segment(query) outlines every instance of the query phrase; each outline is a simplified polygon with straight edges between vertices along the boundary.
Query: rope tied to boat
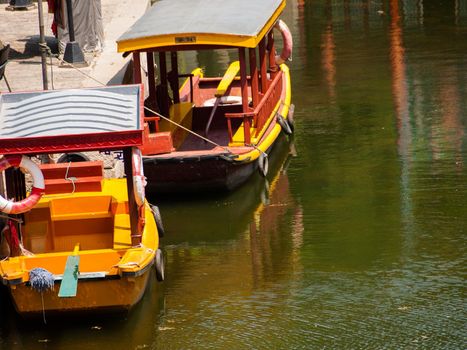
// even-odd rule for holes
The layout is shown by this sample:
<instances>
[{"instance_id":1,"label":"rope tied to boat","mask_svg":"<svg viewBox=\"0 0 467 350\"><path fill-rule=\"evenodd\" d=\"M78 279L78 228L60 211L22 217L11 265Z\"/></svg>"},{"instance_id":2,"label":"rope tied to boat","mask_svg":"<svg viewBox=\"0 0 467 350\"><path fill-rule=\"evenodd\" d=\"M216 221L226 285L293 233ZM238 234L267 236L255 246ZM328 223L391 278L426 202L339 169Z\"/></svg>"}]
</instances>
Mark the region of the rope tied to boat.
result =
<instances>
[{"instance_id":1,"label":"rope tied to boat","mask_svg":"<svg viewBox=\"0 0 467 350\"><path fill-rule=\"evenodd\" d=\"M72 194L74 193L76 189L75 182L78 179L75 177L68 177L68 173L71 165L71 161L70 160L66 169L65 180L67 181L71 181L73 188L72 192L70 193Z\"/></svg>"},{"instance_id":2,"label":"rope tied to boat","mask_svg":"<svg viewBox=\"0 0 467 350\"><path fill-rule=\"evenodd\" d=\"M160 118L169 122L184 130L201 139L204 141L209 143L217 147L219 147L223 149L228 153L233 156L237 156L235 154L231 152L229 148L221 145L197 133L172 120L170 118L166 117L159 113L145 106L144 105L144 109Z\"/></svg>"},{"instance_id":3,"label":"rope tied to boat","mask_svg":"<svg viewBox=\"0 0 467 350\"><path fill-rule=\"evenodd\" d=\"M153 110L145 106L144 105L144 109L162 119L167 121L201 139L217 147L224 149L228 154L234 158L238 156L231 152L229 148L221 145L193 131ZM57 59L62 66L68 66L76 70L81 74L94 81L102 86L107 86L104 83L96 79L90 75L84 72L79 68L75 66L71 63L65 61L58 55L52 53L50 47L45 43L43 44L39 43L40 47L46 49L47 55L51 58L53 57ZM54 89L53 84L53 77L52 62L51 65L51 71L52 89Z\"/></svg>"},{"instance_id":4,"label":"rope tied to boat","mask_svg":"<svg viewBox=\"0 0 467 350\"><path fill-rule=\"evenodd\" d=\"M261 154L266 157L268 157L268 154L264 151L260 149L257 145L253 144L245 144L245 146L254 148L256 150Z\"/></svg>"},{"instance_id":5,"label":"rope tied to boat","mask_svg":"<svg viewBox=\"0 0 467 350\"><path fill-rule=\"evenodd\" d=\"M39 42L39 46L41 50L44 50L46 54L50 59L50 66L51 80L52 90L55 90L54 84L53 73L53 67L52 58L56 56L52 53L52 52L50 47L45 42L43 43Z\"/></svg>"}]
</instances>

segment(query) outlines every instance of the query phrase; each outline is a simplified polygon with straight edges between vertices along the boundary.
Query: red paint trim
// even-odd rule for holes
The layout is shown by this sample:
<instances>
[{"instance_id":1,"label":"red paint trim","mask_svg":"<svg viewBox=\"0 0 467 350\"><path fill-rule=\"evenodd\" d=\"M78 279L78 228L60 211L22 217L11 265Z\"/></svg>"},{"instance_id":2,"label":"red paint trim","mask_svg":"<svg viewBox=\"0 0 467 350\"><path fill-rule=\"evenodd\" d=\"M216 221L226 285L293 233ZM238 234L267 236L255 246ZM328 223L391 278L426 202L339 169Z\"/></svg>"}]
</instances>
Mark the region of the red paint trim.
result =
<instances>
[{"instance_id":1,"label":"red paint trim","mask_svg":"<svg viewBox=\"0 0 467 350\"><path fill-rule=\"evenodd\" d=\"M35 154L54 153L78 151L97 150L118 150L128 146L140 146L143 142L143 116L141 116L140 126L141 130L129 131L114 133L102 133L74 135L66 135L16 139L0 139L0 153L5 154Z\"/></svg>"},{"instance_id":2,"label":"red paint trim","mask_svg":"<svg viewBox=\"0 0 467 350\"><path fill-rule=\"evenodd\" d=\"M56 153L65 152L95 150L119 150L127 146L140 146L143 142L144 116L144 86L139 83L139 110L140 116L138 129L126 131L80 134L49 136L43 136L0 139L0 154L8 155ZM0 171L1 169L1 159L0 161Z\"/></svg>"},{"instance_id":3,"label":"red paint trim","mask_svg":"<svg viewBox=\"0 0 467 350\"><path fill-rule=\"evenodd\" d=\"M267 91L268 85L267 72L266 41L266 37L264 37L261 41L259 45L260 63L260 73L261 87L261 91L263 94Z\"/></svg>"},{"instance_id":4,"label":"red paint trim","mask_svg":"<svg viewBox=\"0 0 467 350\"><path fill-rule=\"evenodd\" d=\"M35 187L32 187L31 191L30 196L34 195L38 195L42 196L43 192L44 194L44 189L39 188Z\"/></svg>"},{"instance_id":5,"label":"red paint trim","mask_svg":"<svg viewBox=\"0 0 467 350\"><path fill-rule=\"evenodd\" d=\"M251 86L251 93L252 97L253 107L254 108L258 105L259 101L259 96L258 71L256 54L256 50L256 48L249 49L250 66Z\"/></svg>"}]
</instances>

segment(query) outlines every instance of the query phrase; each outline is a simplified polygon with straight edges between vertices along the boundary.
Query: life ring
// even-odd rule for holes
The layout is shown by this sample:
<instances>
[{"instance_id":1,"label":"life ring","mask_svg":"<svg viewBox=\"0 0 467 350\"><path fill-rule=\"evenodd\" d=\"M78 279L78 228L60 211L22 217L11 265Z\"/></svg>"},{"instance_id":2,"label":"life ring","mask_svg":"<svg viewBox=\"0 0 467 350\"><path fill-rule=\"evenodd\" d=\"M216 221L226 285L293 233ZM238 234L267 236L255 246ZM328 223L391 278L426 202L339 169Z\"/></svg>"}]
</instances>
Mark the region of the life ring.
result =
<instances>
[{"instance_id":1,"label":"life ring","mask_svg":"<svg viewBox=\"0 0 467 350\"><path fill-rule=\"evenodd\" d=\"M278 122L282 129L286 135L291 135L293 132L287 120L282 117L278 112L276 115L276 117Z\"/></svg>"},{"instance_id":2,"label":"life ring","mask_svg":"<svg viewBox=\"0 0 467 350\"><path fill-rule=\"evenodd\" d=\"M278 20L275 25L274 28L278 29L282 36L283 40L283 48L281 53L275 57L275 61L277 65L280 65L284 63L288 60L289 60L292 55L293 43L293 39L290 30L284 21L280 20Z\"/></svg>"},{"instance_id":3,"label":"life ring","mask_svg":"<svg viewBox=\"0 0 467 350\"><path fill-rule=\"evenodd\" d=\"M289 126L293 133L295 126L294 119L294 115L295 105L293 104L292 103L289 107L289 109L287 117L287 121Z\"/></svg>"},{"instance_id":4,"label":"life ring","mask_svg":"<svg viewBox=\"0 0 467 350\"><path fill-rule=\"evenodd\" d=\"M268 157L266 153L261 152L259 157L258 160L258 166L260 173L263 177L266 177L268 172Z\"/></svg>"},{"instance_id":5,"label":"life ring","mask_svg":"<svg viewBox=\"0 0 467 350\"><path fill-rule=\"evenodd\" d=\"M154 205L150 205L151 210L153 214L157 229L159 238L160 238L164 237L165 233L161 215L158 206Z\"/></svg>"},{"instance_id":6,"label":"life ring","mask_svg":"<svg viewBox=\"0 0 467 350\"><path fill-rule=\"evenodd\" d=\"M45 188L45 183L43 175L39 167L26 156L18 156L5 156L0 159L0 171L3 171L11 167L18 167L27 171L33 177L33 187L28 197L18 202L13 202L12 200L8 200L0 196L0 211L9 214L20 214L28 211L34 207L43 195Z\"/></svg>"},{"instance_id":7,"label":"life ring","mask_svg":"<svg viewBox=\"0 0 467 350\"><path fill-rule=\"evenodd\" d=\"M145 197L145 187L147 183L146 178L144 175L142 156L141 149L134 147L132 153L133 180L134 193L136 204L140 207L144 205Z\"/></svg>"}]
</instances>

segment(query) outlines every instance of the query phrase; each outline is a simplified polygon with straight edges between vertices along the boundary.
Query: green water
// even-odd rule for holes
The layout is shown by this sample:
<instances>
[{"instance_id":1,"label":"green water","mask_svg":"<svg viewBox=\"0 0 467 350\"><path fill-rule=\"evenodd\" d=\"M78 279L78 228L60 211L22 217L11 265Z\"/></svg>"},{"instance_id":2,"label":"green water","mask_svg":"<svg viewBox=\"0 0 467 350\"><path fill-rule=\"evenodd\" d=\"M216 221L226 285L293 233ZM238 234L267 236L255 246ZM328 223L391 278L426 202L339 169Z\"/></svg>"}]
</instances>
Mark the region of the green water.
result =
<instances>
[{"instance_id":1,"label":"green water","mask_svg":"<svg viewBox=\"0 0 467 350\"><path fill-rule=\"evenodd\" d=\"M9 349L394 349L467 349L466 282L467 180L467 0L354 1L289 1L284 16L294 35L294 52L291 67L296 126L295 137L289 141L282 139L276 150L267 183L258 175L232 195L191 198L185 201L154 200L160 205L167 233L163 241L167 258L166 280L162 285L152 282L144 299L128 317L25 325L14 318L6 305L1 309L0 348ZM212 55L191 53L181 66L192 67L198 64L221 68L228 64L228 54L220 51Z\"/></svg>"}]
</instances>

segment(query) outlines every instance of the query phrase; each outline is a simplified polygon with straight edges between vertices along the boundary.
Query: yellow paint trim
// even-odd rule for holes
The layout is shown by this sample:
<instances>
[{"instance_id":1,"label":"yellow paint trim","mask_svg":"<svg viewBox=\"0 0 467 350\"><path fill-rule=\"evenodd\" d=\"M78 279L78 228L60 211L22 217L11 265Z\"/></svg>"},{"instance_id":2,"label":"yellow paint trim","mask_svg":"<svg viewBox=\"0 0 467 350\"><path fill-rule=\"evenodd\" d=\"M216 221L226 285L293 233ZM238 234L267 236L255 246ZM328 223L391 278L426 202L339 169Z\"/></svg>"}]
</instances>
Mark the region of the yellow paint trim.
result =
<instances>
[{"instance_id":1,"label":"yellow paint trim","mask_svg":"<svg viewBox=\"0 0 467 350\"><path fill-rule=\"evenodd\" d=\"M224 96L224 95L234 79L240 70L240 65L239 61L233 61L229 66L224 75L217 88L215 95L216 97L220 97Z\"/></svg>"},{"instance_id":2,"label":"yellow paint trim","mask_svg":"<svg viewBox=\"0 0 467 350\"><path fill-rule=\"evenodd\" d=\"M173 34L145 37L123 40L117 42L117 48L118 52L129 52L148 49L155 49L163 47L192 46L196 50L196 46L205 45L238 47L253 48L257 47L262 38L270 31L279 17L286 5L286 1L284 0L279 6L264 26L257 36L245 36L228 34L198 33L191 33ZM187 38L187 40L180 40L180 38Z\"/></svg>"},{"instance_id":3,"label":"yellow paint trim","mask_svg":"<svg viewBox=\"0 0 467 350\"><path fill-rule=\"evenodd\" d=\"M196 68L190 73L194 76L198 76L201 78L205 77L204 76L204 73L202 68ZM183 91L183 90L188 83L190 82L190 78L186 78L181 87L179 88L179 92Z\"/></svg>"},{"instance_id":4,"label":"yellow paint trim","mask_svg":"<svg viewBox=\"0 0 467 350\"><path fill-rule=\"evenodd\" d=\"M176 149L181 146L185 139L188 134L186 130L178 127L177 124L191 130L192 128L193 104L192 102L181 102L181 103L170 105L169 116L170 120L178 124L172 123L166 120L161 120L159 123L159 131L164 132L171 132L172 134L173 145Z\"/></svg>"}]
</instances>

